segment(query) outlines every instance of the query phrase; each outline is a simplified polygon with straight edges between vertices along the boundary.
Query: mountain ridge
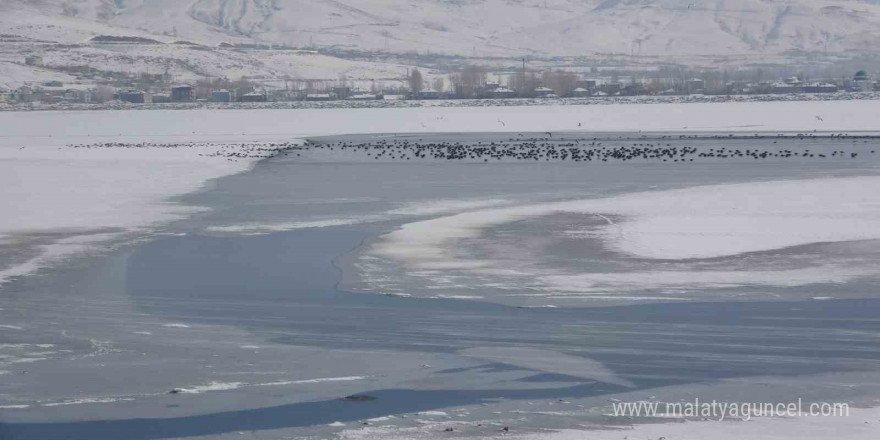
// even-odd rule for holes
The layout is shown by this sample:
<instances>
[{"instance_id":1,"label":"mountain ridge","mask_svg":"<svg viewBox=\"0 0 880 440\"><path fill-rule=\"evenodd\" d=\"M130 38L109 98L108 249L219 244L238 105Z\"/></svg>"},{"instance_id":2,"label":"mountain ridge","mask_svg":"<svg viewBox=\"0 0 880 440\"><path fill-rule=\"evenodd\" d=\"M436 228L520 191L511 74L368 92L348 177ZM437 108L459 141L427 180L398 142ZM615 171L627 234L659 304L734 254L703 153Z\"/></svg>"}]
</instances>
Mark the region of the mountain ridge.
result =
<instances>
[{"instance_id":1,"label":"mountain ridge","mask_svg":"<svg viewBox=\"0 0 880 440\"><path fill-rule=\"evenodd\" d=\"M372 0L359 2L338 0L10 0L0 7L4 14L0 21L5 33L29 37L53 37L61 43L78 42L95 35L132 33L182 39L215 45L225 41L291 45L299 47L315 46L400 53L417 51L471 56L516 56L522 54L569 56L604 54L674 58L697 56L745 56L775 59L790 53L861 52L875 54L880 46L880 2L873 0L657 0Z\"/></svg>"}]
</instances>

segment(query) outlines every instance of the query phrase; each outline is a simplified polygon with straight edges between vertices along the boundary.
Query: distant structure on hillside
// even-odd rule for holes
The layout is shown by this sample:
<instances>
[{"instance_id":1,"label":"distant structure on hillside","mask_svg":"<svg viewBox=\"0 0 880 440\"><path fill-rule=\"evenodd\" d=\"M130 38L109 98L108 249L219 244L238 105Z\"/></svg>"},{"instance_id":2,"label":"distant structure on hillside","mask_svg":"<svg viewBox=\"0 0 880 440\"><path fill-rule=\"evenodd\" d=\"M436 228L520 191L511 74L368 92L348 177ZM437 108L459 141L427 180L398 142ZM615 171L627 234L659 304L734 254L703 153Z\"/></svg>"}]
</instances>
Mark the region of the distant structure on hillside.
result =
<instances>
[{"instance_id":1,"label":"distant structure on hillside","mask_svg":"<svg viewBox=\"0 0 880 440\"><path fill-rule=\"evenodd\" d=\"M31 66L43 66L44 64L43 58L40 56L34 55L30 55L25 57L25 64Z\"/></svg>"}]
</instances>

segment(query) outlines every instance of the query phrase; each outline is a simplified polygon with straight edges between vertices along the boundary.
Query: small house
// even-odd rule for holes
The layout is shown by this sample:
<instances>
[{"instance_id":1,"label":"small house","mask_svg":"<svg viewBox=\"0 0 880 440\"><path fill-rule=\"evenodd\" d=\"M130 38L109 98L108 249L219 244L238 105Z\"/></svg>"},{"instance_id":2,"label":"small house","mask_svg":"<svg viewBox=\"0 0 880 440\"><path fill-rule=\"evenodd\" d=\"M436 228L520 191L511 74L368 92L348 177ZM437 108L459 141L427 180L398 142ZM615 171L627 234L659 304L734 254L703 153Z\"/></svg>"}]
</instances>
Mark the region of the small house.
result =
<instances>
[{"instance_id":1,"label":"small house","mask_svg":"<svg viewBox=\"0 0 880 440\"><path fill-rule=\"evenodd\" d=\"M268 95L264 92L259 92L256 91L244 94L239 97L239 102L268 102Z\"/></svg>"},{"instance_id":2,"label":"small house","mask_svg":"<svg viewBox=\"0 0 880 440\"><path fill-rule=\"evenodd\" d=\"M573 97L589 97L591 94L590 90L587 89L582 87L577 87L579 88L574 89L571 93Z\"/></svg>"},{"instance_id":3,"label":"small house","mask_svg":"<svg viewBox=\"0 0 880 440\"><path fill-rule=\"evenodd\" d=\"M144 104L148 102L148 95L144 91L134 90L126 90L118 93L118 99L123 102L131 103L136 104Z\"/></svg>"},{"instance_id":4,"label":"small house","mask_svg":"<svg viewBox=\"0 0 880 440\"><path fill-rule=\"evenodd\" d=\"M514 90L504 87L498 87L490 92L491 97L497 99L505 99L512 98L516 96L516 92Z\"/></svg>"},{"instance_id":5,"label":"small house","mask_svg":"<svg viewBox=\"0 0 880 440\"><path fill-rule=\"evenodd\" d=\"M142 104L146 103L146 93L142 91L136 90L127 90L121 91L117 94L117 99L123 102L131 103L136 104Z\"/></svg>"},{"instance_id":6,"label":"small house","mask_svg":"<svg viewBox=\"0 0 880 440\"><path fill-rule=\"evenodd\" d=\"M555 94L554 90L550 88L541 86L533 90L536 97L548 97L548 95L552 95Z\"/></svg>"}]
</instances>

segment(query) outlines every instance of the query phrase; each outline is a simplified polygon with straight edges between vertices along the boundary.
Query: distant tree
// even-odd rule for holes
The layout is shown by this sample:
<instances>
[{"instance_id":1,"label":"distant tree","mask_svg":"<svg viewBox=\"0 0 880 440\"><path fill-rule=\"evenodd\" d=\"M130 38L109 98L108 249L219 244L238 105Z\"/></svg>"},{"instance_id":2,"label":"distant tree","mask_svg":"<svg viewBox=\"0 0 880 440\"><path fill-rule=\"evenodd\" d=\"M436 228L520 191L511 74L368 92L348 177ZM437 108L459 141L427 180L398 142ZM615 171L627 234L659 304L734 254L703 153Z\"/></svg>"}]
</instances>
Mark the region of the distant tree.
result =
<instances>
[{"instance_id":1,"label":"distant tree","mask_svg":"<svg viewBox=\"0 0 880 440\"><path fill-rule=\"evenodd\" d=\"M445 91L445 86L446 82L444 78L440 77L438 77L433 80L432 84L432 88L437 92L441 92Z\"/></svg>"},{"instance_id":2,"label":"distant tree","mask_svg":"<svg viewBox=\"0 0 880 440\"><path fill-rule=\"evenodd\" d=\"M422 75L418 69L414 68L410 73L408 79L409 88L412 93L417 93L423 90L424 86L424 81Z\"/></svg>"}]
</instances>

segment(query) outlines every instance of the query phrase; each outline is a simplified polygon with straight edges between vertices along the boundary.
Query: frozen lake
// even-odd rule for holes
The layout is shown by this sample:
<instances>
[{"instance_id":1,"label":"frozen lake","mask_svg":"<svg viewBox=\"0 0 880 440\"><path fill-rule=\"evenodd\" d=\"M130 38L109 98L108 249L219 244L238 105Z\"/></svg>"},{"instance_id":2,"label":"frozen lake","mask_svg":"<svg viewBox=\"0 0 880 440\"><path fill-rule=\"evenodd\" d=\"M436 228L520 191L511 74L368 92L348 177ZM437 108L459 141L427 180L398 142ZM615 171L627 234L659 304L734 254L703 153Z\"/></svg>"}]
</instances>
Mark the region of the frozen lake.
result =
<instances>
[{"instance_id":1,"label":"frozen lake","mask_svg":"<svg viewBox=\"0 0 880 440\"><path fill-rule=\"evenodd\" d=\"M212 438L220 436L281 438L393 436L395 431L374 431L388 425L411 437L440 436L447 427L466 437L557 429L592 429L633 423L609 416L611 401L710 399L733 401L842 401L876 407L880 393L878 226L878 139L652 134L497 133L493 134L369 135L313 139L313 146L262 161L251 171L215 180L208 189L179 199L183 204L210 208L164 227L157 236L103 254L74 259L45 276L19 278L4 285L0 337L0 435L4 440ZM557 156L560 150L597 151L588 162ZM522 155L473 153L512 143ZM466 154L451 161L449 146ZM675 154L647 153L675 147Z\"/></svg>"}]
</instances>

